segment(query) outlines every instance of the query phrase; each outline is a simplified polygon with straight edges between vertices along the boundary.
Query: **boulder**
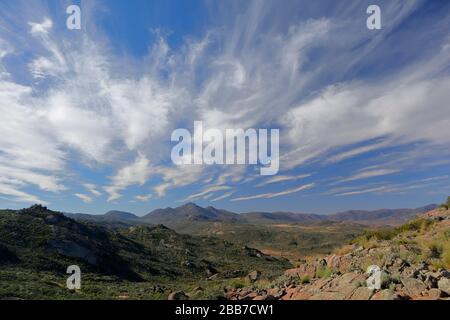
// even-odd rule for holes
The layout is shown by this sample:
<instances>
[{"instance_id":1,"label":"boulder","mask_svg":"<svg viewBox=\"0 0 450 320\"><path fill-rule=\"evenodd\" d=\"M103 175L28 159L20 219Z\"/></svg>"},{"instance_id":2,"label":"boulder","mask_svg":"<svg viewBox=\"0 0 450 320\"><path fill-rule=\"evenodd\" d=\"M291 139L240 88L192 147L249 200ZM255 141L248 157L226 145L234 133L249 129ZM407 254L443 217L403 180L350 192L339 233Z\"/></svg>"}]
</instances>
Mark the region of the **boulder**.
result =
<instances>
[{"instance_id":1,"label":"boulder","mask_svg":"<svg viewBox=\"0 0 450 320\"><path fill-rule=\"evenodd\" d=\"M369 300L372 296L374 292L374 290L364 287L360 287L358 288L357 288L350 298L350 300Z\"/></svg>"},{"instance_id":2,"label":"boulder","mask_svg":"<svg viewBox=\"0 0 450 320\"><path fill-rule=\"evenodd\" d=\"M413 298L419 296L426 290L426 286L423 282L418 279L412 278L404 278L402 281L403 286L405 291L407 295Z\"/></svg>"},{"instance_id":3,"label":"boulder","mask_svg":"<svg viewBox=\"0 0 450 320\"><path fill-rule=\"evenodd\" d=\"M371 300L398 300L402 298L396 293L388 289L383 289L385 290L381 290L373 294L373 295L371 298Z\"/></svg>"},{"instance_id":4,"label":"boulder","mask_svg":"<svg viewBox=\"0 0 450 320\"><path fill-rule=\"evenodd\" d=\"M352 266L352 262L353 258L351 254L347 254L342 256L340 255L332 255L326 258L326 263L327 265L330 269L344 273L348 272L351 268Z\"/></svg>"},{"instance_id":5,"label":"boulder","mask_svg":"<svg viewBox=\"0 0 450 320\"><path fill-rule=\"evenodd\" d=\"M340 292L333 292L327 291L325 292L321 292L314 295L309 298L311 300L343 300L347 297L346 296L344 293Z\"/></svg>"},{"instance_id":6,"label":"boulder","mask_svg":"<svg viewBox=\"0 0 450 320\"><path fill-rule=\"evenodd\" d=\"M311 298L312 294L310 292L304 291L296 291L298 292L293 292L290 299L293 300L309 300Z\"/></svg>"},{"instance_id":7,"label":"boulder","mask_svg":"<svg viewBox=\"0 0 450 320\"><path fill-rule=\"evenodd\" d=\"M209 277L210 277L218 273L218 272L215 268L211 266L207 266L205 270L208 278Z\"/></svg>"},{"instance_id":8,"label":"boulder","mask_svg":"<svg viewBox=\"0 0 450 320\"><path fill-rule=\"evenodd\" d=\"M317 269L315 266L311 265L305 263L296 268L286 270L284 274L285 276L295 278L302 278L306 276L312 278L315 276Z\"/></svg>"},{"instance_id":9,"label":"boulder","mask_svg":"<svg viewBox=\"0 0 450 320\"><path fill-rule=\"evenodd\" d=\"M260 279L261 275L261 272L257 270L253 270L255 271L250 272L247 276L250 281L253 282L254 282Z\"/></svg>"},{"instance_id":10,"label":"boulder","mask_svg":"<svg viewBox=\"0 0 450 320\"><path fill-rule=\"evenodd\" d=\"M427 273L424 278L424 282L427 287L431 289L434 288L438 288L438 276L435 274L431 273Z\"/></svg>"},{"instance_id":11,"label":"boulder","mask_svg":"<svg viewBox=\"0 0 450 320\"><path fill-rule=\"evenodd\" d=\"M246 294L242 294L239 299L240 300L252 300L258 296L257 292L251 291Z\"/></svg>"},{"instance_id":12,"label":"boulder","mask_svg":"<svg viewBox=\"0 0 450 320\"><path fill-rule=\"evenodd\" d=\"M442 268L439 272L442 277L450 279L450 271L443 269Z\"/></svg>"},{"instance_id":13,"label":"boulder","mask_svg":"<svg viewBox=\"0 0 450 320\"><path fill-rule=\"evenodd\" d=\"M168 300L187 300L188 298L188 296L182 291L177 291L170 293L168 297Z\"/></svg>"},{"instance_id":14,"label":"boulder","mask_svg":"<svg viewBox=\"0 0 450 320\"><path fill-rule=\"evenodd\" d=\"M428 290L426 295L427 296L425 296L427 300L439 300L441 298L442 294L441 290L435 288Z\"/></svg>"},{"instance_id":15,"label":"boulder","mask_svg":"<svg viewBox=\"0 0 450 320\"><path fill-rule=\"evenodd\" d=\"M450 295L450 279L442 277L438 282L438 288L443 292L448 295Z\"/></svg>"},{"instance_id":16,"label":"boulder","mask_svg":"<svg viewBox=\"0 0 450 320\"><path fill-rule=\"evenodd\" d=\"M267 295L270 296L275 297L273 298L277 299L284 295L285 293L286 292L282 289L278 288L272 288L267 290Z\"/></svg>"},{"instance_id":17,"label":"boulder","mask_svg":"<svg viewBox=\"0 0 450 320\"><path fill-rule=\"evenodd\" d=\"M376 265L372 265L367 268L367 272L365 273L369 274L369 278L366 281L367 288L374 290L379 290L388 286L391 281L389 275L386 271L382 270L377 266Z\"/></svg>"}]
</instances>

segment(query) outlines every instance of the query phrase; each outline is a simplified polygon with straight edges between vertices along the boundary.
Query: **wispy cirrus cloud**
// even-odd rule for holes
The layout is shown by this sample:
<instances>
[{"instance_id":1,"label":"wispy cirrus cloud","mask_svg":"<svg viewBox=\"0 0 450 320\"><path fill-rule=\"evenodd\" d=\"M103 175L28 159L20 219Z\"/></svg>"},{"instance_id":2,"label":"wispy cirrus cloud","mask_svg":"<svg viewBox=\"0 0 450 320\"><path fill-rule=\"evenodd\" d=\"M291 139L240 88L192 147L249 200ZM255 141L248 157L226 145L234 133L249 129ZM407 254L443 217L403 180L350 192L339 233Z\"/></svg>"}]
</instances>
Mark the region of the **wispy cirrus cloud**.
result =
<instances>
[{"instance_id":1,"label":"wispy cirrus cloud","mask_svg":"<svg viewBox=\"0 0 450 320\"><path fill-rule=\"evenodd\" d=\"M34 195L28 193L23 191L19 190L17 184L12 184L4 183L0 182L0 194L1 194L12 197L12 200L21 202L30 203L37 203L45 205L47 202Z\"/></svg>"},{"instance_id":2,"label":"wispy cirrus cloud","mask_svg":"<svg viewBox=\"0 0 450 320\"><path fill-rule=\"evenodd\" d=\"M106 190L108 201L120 201L128 188L135 186L151 190L155 197L162 198L175 189L184 188L188 198L192 188L206 188L211 184L231 186L235 195L246 191L242 186L257 181L251 168L243 166L209 168L200 166L175 167L167 161L171 153L168 138L175 127L188 126L195 120L202 120L211 128L274 126L282 128L281 169L290 172L316 162L329 167L379 149L378 158L398 152L399 147L420 142L421 146L446 150L450 144L450 116L448 107L450 79L449 75L448 14L442 14L437 21L426 20L428 28L399 29L423 5L422 1L383 2L383 29L376 33L365 30L365 7L357 3L345 8L333 3L312 5L287 1L282 7L276 1L253 1L222 11L224 4L209 3L210 11L218 15L220 24L204 25L204 34L190 37L179 46L161 32L154 32L146 56L129 55L125 58L116 52L110 42L121 43L97 24L95 19L105 11L91 11L91 4L82 7L90 32L69 33L51 13L65 10L48 10L48 3L36 1L31 4L22 1L17 5L21 19L11 19L15 14L8 4L1 4L0 31L0 110L3 122L0 132L0 173L10 182L4 182L3 193L6 197L41 200L30 193L63 193L72 184L85 188L93 203L102 199L100 190ZM378 168L364 171L371 159L355 161L344 183L375 177L396 178L392 169L408 173L413 153L415 167L443 163L447 155L443 150L434 162L420 161L426 155L406 148L400 152L406 161ZM270 178L256 185L274 188L275 184L305 178L296 173ZM100 171L104 176L92 186L83 185L77 177L89 171ZM273 192L253 197L272 199L284 194ZM401 59L392 59L389 49L394 43ZM211 192L201 196L212 202L222 196L213 197ZM145 200L148 195L142 189L137 196ZM374 72L372 66L389 65ZM431 44L425 48L420 41ZM305 10L291 10L300 6Z\"/></svg>"},{"instance_id":3,"label":"wispy cirrus cloud","mask_svg":"<svg viewBox=\"0 0 450 320\"><path fill-rule=\"evenodd\" d=\"M335 163L348 159L352 158L356 156L360 155L376 150L389 146L392 143L389 141L384 141L376 143L370 144L364 146L358 147L339 153L333 155L329 157L326 161L326 163Z\"/></svg>"},{"instance_id":4,"label":"wispy cirrus cloud","mask_svg":"<svg viewBox=\"0 0 450 320\"><path fill-rule=\"evenodd\" d=\"M233 192L227 192L229 193L224 193L224 194L214 198L210 199L211 202L214 202L226 199L233 195Z\"/></svg>"},{"instance_id":5,"label":"wispy cirrus cloud","mask_svg":"<svg viewBox=\"0 0 450 320\"><path fill-rule=\"evenodd\" d=\"M139 195L135 196L135 199L139 201L146 202L153 198L153 195L151 194L146 194L144 195Z\"/></svg>"},{"instance_id":6,"label":"wispy cirrus cloud","mask_svg":"<svg viewBox=\"0 0 450 320\"><path fill-rule=\"evenodd\" d=\"M394 169L383 168L379 169L375 169L363 170L358 172L347 178L341 179L336 183L339 183L348 182L353 181L383 176L389 175L400 172L400 170L398 169Z\"/></svg>"},{"instance_id":7,"label":"wispy cirrus cloud","mask_svg":"<svg viewBox=\"0 0 450 320\"><path fill-rule=\"evenodd\" d=\"M271 184L288 181L294 181L306 178L311 176L313 174L302 174L298 175L294 175L290 176L286 175L278 175L270 178L266 178L265 181L262 182L256 185L258 187L265 186Z\"/></svg>"},{"instance_id":8,"label":"wispy cirrus cloud","mask_svg":"<svg viewBox=\"0 0 450 320\"><path fill-rule=\"evenodd\" d=\"M211 194L215 193L219 191L229 190L233 188L232 187L224 185L218 186L211 186L206 188L200 192L193 194L179 201L180 202L187 202L195 200Z\"/></svg>"},{"instance_id":9,"label":"wispy cirrus cloud","mask_svg":"<svg viewBox=\"0 0 450 320\"><path fill-rule=\"evenodd\" d=\"M269 199L278 197L295 193L313 188L315 185L315 183L311 183L309 184L303 185L295 188L289 189L279 192L275 192L265 193L248 196L239 197L231 199L231 201L241 201L259 199Z\"/></svg>"},{"instance_id":10,"label":"wispy cirrus cloud","mask_svg":"<svg viewBox=\"0 0 450 320\"><path fill-rule=\"evenodd\" d=\"M337 194L337 196L350 196L364 194L369 193L373 193L387 190L389 188L386 186L381 186L379 187L372 188L366 189L362 189L353 191L345 192Z\"/></svg>"},{"instance_id":11,"label":"wispy cirrus cloud","mask_svg":"<svg viewBox=\"0 0 450 320\"><path fill-rule=\"evenodd\" d=\"M449 177L448 175L444 175L440 176L437 176L420 179L413 180L403 183L376 183L368 184L357 186L341 187L329 190L329 194L332 194L336 196L352 196L371 193L380 195L387 194L397 194L406 193L409 191L417 189L428 188L438 189L445 188Z\"/></svg>"},{"instance_id":12,"label":"wispy cirrus cloud","mask_svg":"<svg viewBox=\"0 0 450 320\"><path fill-rule=\"evenodd\" d=\"M97 197L101 196L102 194L99 190L98 192L98 188L95 184L89 183L85 183L84 182L83 187L92 194Z\"/></svg>"},{"instance_id":13,"label":"wispy cirrus cloud","mask_svg":"<svg viewBox=\"0 0 450 320\"><path fill-rule=\"evenodd\" d=\"M83 202L88 203L88 204L93 202L93 198L90 196L86 194L78 193L73 194L78 198L82 200Z\"/></svg>"}]
</instances>

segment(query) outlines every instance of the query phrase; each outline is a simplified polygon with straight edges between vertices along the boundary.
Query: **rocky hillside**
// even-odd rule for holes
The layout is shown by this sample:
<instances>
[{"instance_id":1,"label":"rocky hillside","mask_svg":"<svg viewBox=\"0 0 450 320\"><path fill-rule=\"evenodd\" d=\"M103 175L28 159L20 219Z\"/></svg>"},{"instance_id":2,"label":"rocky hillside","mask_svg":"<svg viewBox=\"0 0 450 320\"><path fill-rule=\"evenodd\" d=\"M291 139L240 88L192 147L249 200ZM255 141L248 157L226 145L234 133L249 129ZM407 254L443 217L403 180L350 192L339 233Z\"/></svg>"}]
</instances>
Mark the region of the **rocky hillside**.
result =
<instances>
[{"instance_id":1,"label":"rocky hillside","mask_svg":"<svg viewBox=\"0 0 450 320\"><path fill-rule=\"evenodd\" d=\"M450 299L450 210L442 208L431 211L408 223L396 228L368 231L348 245L329 256L309 258L295 268L286 270L284 275L273 282L267 283L257 280L250 286L242 288L229 288L225 290L225 298L233 300L261 300L270 299L293 300L364 300L431 299ZM379 281L374 285L373 280L375 275ZM367 274L368 268L373 274Z\"/></svg>"},{"instance_id":2,"label":"rocky hillside","mask_svg":"<svg viewBox=\"0 0 450 320\"><path fill-rule=\"evenodd\" d=\"M0 297L48 298L67 294L63 284L65 280L67 267L74 264L79 265L89 286L108 276L109 282L98 284L94 292L84 292L86 298L99 294L103 297L111 297L108 292L110 284L125 283L131 292L144 298L136 289L137 283L142 283L144 287L157 284L174 285L204 280L215 275L221 278L244 276L253 269L261 269L278 274L291 265L287 260L273 258L255 249L238 245L212 237L200 237L181 235L170 229L161 225L145 225L111 229L95 223L78 221L67 217L61 213L37 205L26 209L16 211L12 210L0 211ZM33 293L35 287L40 293ZM39 281L45 278L52 279Z\"/></svg>"}]
</instances>

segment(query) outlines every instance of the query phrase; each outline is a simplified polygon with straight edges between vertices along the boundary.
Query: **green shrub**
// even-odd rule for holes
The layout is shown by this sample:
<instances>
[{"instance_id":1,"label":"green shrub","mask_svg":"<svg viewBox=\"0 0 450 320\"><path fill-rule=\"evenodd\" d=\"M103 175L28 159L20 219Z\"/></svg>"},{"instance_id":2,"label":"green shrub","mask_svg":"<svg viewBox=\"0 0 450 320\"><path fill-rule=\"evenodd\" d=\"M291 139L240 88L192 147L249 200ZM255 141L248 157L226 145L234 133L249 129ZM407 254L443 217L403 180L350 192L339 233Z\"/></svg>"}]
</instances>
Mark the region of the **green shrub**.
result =
<instances>
[{"instance_id":1,"label":"green shrub","mask_svg":"<svg viewBox=\"0 0 450 320\"><path fill-rule=\"evenodd\" d=\"M432 243L428 245L429 253L429 258L434 259L440 259L443 251L443 248L441 244L436 243Z\"/></svg>"},{"instance_id":2,"label":"green shrub","mask_svg":"<svg viewBox=\"0 0 450 320\"><path fill-rule=\"evenodd\" d=\"M305 284L310 283L310 279L311 280L309 276L307 275L306 275L302 277L300 282L302 283L300 284Z\"/></svg>"},{"instance_id":3,"label":"green shrub","mask_svg":"<svg viewBox=\"0 0 450 320\"><path fill-rule=\"evenodd\" d=\"M447 202L440 205L439 204L439 208L446 209L447 211L450 207L450 195L447 199Z\"/></svg>"},{"instance_id":4,"label":"green shrub","mask_svg":"<svg viewBox=\"0 0 450 320\"><path fill-rule=\"evenodd\" d=\"M316 277L321 278L328 278L332 275L333 271L332 269L328 268L321 268L316 271Z\"/></svg>"}]
</instances>

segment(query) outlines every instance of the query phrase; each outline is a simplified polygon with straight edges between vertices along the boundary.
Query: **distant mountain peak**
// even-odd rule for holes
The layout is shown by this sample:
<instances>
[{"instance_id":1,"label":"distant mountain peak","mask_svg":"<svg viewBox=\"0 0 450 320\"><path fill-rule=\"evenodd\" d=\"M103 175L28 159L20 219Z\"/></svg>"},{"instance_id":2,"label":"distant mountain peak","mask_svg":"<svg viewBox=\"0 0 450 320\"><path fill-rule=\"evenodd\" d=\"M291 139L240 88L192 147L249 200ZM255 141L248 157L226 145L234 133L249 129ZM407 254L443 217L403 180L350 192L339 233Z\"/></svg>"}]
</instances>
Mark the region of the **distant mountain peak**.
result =
<instances>
[{"instance_id":1,"label":"distant mountain peak","mask_svg":"<svg viewBox=\"0 0 450 320\"><path fill-rule=\"evenodd\" d=\"M135 219L139 218L134 214L129 212L120 211L116 210L113 210L109 211L103 215L105 218L109 218L126 219Z\"/></svg>"},{"instance_id":2,"label":"distant mountain peak","mask_svg":"<svg viewBox=\"0 0 450 320\"><path fill-rule=\"evenodd\" d=\"M240 218L239 214L238 214L224 210L217 209L211 206L206 207L202 207L192 202L187 203L175 208L157 209L153 211L141 218L144 221L156 224L164 224L170 227L179 224L184 224L191 221L203 221L226 222L238 221Z\"/></svg>"},{"instance_id":3,"label":"distant mountain peak","mask_svg":"<svg viewBox=\"0 0 450 320\"><path fill-rule=\"evenodd\" d=\"M204 208L200 206L193 202L190 202L186 203L176 208L177 209L185 208L189 208L204 209Z\"/></svg>"}]
</instances>

